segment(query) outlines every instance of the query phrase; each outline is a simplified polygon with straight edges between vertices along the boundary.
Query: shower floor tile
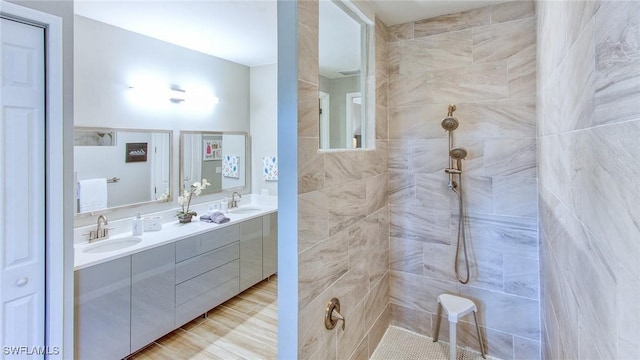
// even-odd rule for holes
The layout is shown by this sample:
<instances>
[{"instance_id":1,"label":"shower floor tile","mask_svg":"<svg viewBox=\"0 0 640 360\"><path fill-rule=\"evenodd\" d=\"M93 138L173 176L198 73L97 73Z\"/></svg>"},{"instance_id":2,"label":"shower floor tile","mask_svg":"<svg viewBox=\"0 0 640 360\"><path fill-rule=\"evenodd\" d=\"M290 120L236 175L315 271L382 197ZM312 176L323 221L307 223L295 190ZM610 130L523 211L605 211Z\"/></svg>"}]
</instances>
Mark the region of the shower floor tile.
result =
<instances>
[{"instance_id":1,"label":"shower floor tile","mask_svg":"<svg viewBox=\"0 0 640 360\"><path fill-rule=\"evenodd\" d=\"M433 343L432 339L395 326L389 326L383 337L369 360L387 360L391 359L398 360L408 359L415 360L449 360L449 344L441 341ZM457 356L457 360L484 360L479 352L474 351L458 346ZM496 360L498 359L487 355L487 359Z\"/></svg>"}]
</instances>

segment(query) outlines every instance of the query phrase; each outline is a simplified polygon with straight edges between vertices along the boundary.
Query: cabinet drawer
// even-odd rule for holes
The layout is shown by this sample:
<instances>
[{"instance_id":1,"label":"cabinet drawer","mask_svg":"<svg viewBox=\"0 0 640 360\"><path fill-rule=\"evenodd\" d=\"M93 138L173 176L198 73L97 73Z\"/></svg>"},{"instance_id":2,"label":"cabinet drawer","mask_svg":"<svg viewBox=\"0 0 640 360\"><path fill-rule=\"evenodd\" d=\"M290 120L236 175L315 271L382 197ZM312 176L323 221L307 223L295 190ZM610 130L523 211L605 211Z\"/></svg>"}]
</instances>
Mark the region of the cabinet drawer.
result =
<instances>
[{"instance_id":1,"label":"cabinet drawer","mask_svg":"<svg viewBox=\"0 0 640 360\"><path fill-rule=\"evenodd\" d=\"M237 277L230 280L220 286L205 293L177 307L175 313L175 320L176 328L192 320L198 316L217 306L236 295L239 291L239 278Z\"/></svg>"},{"instance_id":2,"label":"cabinet drawer","mask_svg":"<svg viewBox=\"0 0 640 360\"><path fill-rule=\"evenodd\" d=\"M214 269L239 258L239 243L237 242L234 244L228 245L213 251L202 254L179 263L176 266L176 279L175 283L178 284Z\"/></svg>"},{"instance_id":3,"label":"cabinet drawer","mask_svg":"<svg viewBox=\"0 0 640 360\"><path fill-rule=\"evenodd\" d=\"M236 224L219 229L210 231L178 242L176 244L176 263L204 253L239 240L239 226Z\"/></svg>"},{"instance_id":4,"label":"cabinet drawer","mask_svg":"<svg viewBox=\"0 0 640 360\"><path fill-rule=\"evenodd\" d=\"M188 301L197 297L221 285L230 280L239 276L239 260L234 260L234 261L181 283L176 286L176 306L182 305Z\"/></svg>"}]
</instances>

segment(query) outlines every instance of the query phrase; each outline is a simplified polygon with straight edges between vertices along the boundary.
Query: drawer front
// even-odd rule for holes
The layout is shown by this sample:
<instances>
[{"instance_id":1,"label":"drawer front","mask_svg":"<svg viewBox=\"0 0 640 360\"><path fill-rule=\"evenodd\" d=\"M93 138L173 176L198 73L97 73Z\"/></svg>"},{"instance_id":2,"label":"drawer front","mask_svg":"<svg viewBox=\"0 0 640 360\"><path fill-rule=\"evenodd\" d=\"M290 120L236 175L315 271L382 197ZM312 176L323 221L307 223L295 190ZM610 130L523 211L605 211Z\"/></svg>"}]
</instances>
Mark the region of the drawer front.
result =
<instances>
[{"instance_id":1,"label":"drawer front","mask_svg":"<svg viewBox=\"0 0 640 360\"><path fill-rule=\"evenodd\" d=\"M176 244L176 263L218 248L239 240L239 226L236 224L194 236L190 238L179 241Z\"/></svg>"},{"instance_id":2,"label":"drawer front","mask_svg":"<svg viewBox=\"0 0 640 360\"><path fill-rule=\"evenodd\" d=\"M227 264L186 281L176 285L176 306L182 305L188 301L200 296L230 280L239 276L239 260L235 260Z\"/></svg>"},{"instance_id":3,"label":"drawer front","mask_svg":"<svg viewBox=\"0 0 640 360\"><path fill-rule=\"evenodd\" d=\"M206 312L238 294L239 290L239 278L237 277L230 280L220 286L205 293L177 307L175 313L175 321L176 327L181 326Z\"/></svg>"},{"instance_id":4,"label":"drawer front","mask_svg":"<svg viewBox=\"0 0 640 360\"><path fill-rule=\"evenodd\" d=\"M176 264L176 279L175 283L179 284L223 265L239 258L239 243L237 242L234 244L228 245L216 250L205 253Z\"/></svg>"}]
</instances>

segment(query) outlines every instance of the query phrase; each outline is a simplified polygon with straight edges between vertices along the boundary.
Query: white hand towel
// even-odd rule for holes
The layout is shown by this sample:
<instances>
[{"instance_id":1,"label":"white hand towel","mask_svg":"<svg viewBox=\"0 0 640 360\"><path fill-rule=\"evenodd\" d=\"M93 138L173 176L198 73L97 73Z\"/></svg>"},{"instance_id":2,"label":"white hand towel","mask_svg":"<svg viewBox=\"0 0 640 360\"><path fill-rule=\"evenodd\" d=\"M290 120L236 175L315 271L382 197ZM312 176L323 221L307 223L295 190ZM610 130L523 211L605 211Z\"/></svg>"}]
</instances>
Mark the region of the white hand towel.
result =
<instances>
[{"instance_id":1,"label":"white hand towel","mask_svg":"<svg viewBox=\"0 0 640 360\"><path fill-rule=\"evenodd\" d=\"M79 180L78 186L79 212L86 212L103 209L107 208L107 200L108 196L107 189L107 183L105 178L97 178L93 179Z\"/></svg>"}]
</instances>

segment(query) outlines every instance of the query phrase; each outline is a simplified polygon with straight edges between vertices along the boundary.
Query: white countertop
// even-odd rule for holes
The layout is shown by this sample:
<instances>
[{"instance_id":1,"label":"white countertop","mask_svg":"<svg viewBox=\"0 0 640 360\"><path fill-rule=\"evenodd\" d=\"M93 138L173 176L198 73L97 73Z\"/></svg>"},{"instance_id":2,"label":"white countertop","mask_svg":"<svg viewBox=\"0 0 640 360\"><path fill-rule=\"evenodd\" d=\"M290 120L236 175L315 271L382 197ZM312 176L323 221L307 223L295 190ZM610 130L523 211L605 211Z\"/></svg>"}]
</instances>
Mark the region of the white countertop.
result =
<instances>
[{"instance_id":1,"label":"white countertop","mask_svg":"<svg viewBox=\"0 0 640 360\"><path fill-rule=\"evenodd\" d=\"M74 247L74 270L77 270L99 264L107 261L137 253L145 250L180 240L195 235L218 229L277 211L277 202L267 201L260 201L247 204L242 204L238 209L250 207L260 209L257 211L253 211L246 213L234 213L233 210L225 214L231 220L223 224L208 223L200 220L198 215L191 223L184 224L180 224L176 218L165 219L170 221L163 223L161 231L146 232L139 236L134 237L143 239L138 243L122 249L98 253L86 253L83 250L90 246L104 242L133 237L131 232L127 232L112 236L107 239L90 242L77 243ZM207 211L199 211L199 213L204 213Z\"/></svg>"}]
</instances>

